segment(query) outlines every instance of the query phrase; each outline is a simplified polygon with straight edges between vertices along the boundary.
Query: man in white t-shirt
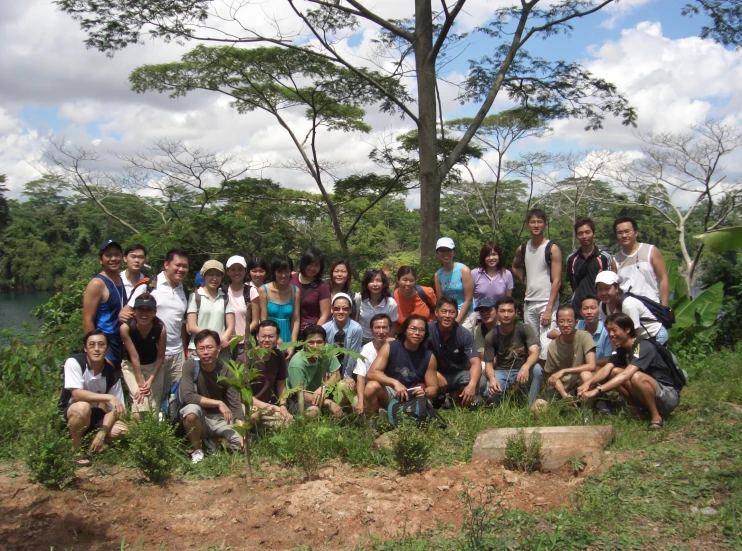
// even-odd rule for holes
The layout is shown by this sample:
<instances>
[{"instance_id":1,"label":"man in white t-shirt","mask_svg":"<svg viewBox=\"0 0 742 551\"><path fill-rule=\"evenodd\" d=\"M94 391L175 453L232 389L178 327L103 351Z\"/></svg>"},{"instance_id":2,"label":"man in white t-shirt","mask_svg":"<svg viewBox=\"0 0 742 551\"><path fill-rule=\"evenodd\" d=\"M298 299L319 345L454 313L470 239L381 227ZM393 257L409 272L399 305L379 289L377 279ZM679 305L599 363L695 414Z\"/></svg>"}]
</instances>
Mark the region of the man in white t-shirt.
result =
<instances>
[{"instance_id":1,"label":"man in white t-shirt","mask_svg":"<svg viewBox=\"0 0 742 551\"><path fill-rule=\"evenodd\" d=\"M132 294L137 283L146 276L140 271L144 267L146 260L146 250L144 246L140 244L131 244L124 251L124 262L127 268L121 272L121 277L128 299L132 298ZM141 285L137 290L137 295L144 291L139 289L145 285Z\"/></svg>"},{"instance_id":2,"label":"man in white t-shirt","mask_svg":"<svg viewBox=\"0 0 742 551\"><path fill-rule=\"evenodd\" d=\"M92 454L102 451L115 439L126 433L127 427L120 419L126 412L121 380L113 365L104 358L108 349L108 337L100 330L93 330L84 336L84 353L74 355L66 360L64 367L64 388L59 400L59 406L70 432L73 448L78 448L85 433L97 431L90 444L89 450Z\"/></svg>"},{"instance_id":3,"label":"man in white t-shirt","mask_svg":"<svg viewBox=\"0 0 742 551\"><path fill-rule=\"evenodd\" d=\"M354 411L359 415L363 415L364 411L364 394L366 379L369 370L379 351L388 340L391 330L391 325L392 321L389 315L384 313L380 313L373 316L370 321L370 325L374 339L362 347L361 351L362 359L357 360L356 366L352 373L356 378L357 397L354 406Z\"/></svg>"}]
</instances>

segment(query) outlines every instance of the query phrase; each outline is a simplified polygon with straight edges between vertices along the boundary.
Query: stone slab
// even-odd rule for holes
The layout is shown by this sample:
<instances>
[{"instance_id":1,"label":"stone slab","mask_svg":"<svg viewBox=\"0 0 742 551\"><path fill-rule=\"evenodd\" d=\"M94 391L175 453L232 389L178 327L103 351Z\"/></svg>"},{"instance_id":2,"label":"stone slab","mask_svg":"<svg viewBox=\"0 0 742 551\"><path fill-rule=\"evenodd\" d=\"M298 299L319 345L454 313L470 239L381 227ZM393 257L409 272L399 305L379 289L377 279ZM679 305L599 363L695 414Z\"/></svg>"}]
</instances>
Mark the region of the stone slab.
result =
<instances>
[{"instance_id":1,"label":"stone slab","mask_svg":"<svg viewBox=\"0 0 742 551\"><path fill-rule=\"evenodd\" d=\"M542 436L544 457L543 470L555 470L567 463L569 459L585 459L597 457L602 454L602 449L615 439L615 429L611 426L596 426L531 427L522 429L514 428L491 429L480 432L475 441L473 448L472 458L483 458L501 463L504 461L507 439L517 434L519 430L523 430L527 437L536 432Z\"/></svg>"}]
</instances>

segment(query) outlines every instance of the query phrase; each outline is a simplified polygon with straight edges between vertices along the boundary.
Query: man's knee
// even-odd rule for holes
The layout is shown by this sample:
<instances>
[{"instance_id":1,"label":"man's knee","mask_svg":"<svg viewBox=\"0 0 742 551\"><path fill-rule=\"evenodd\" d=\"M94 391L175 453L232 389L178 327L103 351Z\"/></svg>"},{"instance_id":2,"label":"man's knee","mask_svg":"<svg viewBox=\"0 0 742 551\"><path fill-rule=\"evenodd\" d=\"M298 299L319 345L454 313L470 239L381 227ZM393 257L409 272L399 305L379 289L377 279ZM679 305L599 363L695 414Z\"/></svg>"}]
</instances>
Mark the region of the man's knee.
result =
<instances>
[{"instance_id":1,"label":"man's knee","mask_svg":"<svg viewBox=\"0 0 742 551\"><path fill-rule=\"evenodd\" d=\"M377 393L381 386L377 381L367 381L364 390L364 397L367 398L373 397Z\"/></svg>"},{"instance_id":2,"label":"man's knee","mask_svg":"<svg viewBox=\"0 0 742 551\"><path fill-rule=\"evenodd\" d=\"M86 402L75 402L68 407L67 414L68 423L76 423L89 424L90 422L92 411L92 407L90 403Z\"/></svg>"}]
</instances>

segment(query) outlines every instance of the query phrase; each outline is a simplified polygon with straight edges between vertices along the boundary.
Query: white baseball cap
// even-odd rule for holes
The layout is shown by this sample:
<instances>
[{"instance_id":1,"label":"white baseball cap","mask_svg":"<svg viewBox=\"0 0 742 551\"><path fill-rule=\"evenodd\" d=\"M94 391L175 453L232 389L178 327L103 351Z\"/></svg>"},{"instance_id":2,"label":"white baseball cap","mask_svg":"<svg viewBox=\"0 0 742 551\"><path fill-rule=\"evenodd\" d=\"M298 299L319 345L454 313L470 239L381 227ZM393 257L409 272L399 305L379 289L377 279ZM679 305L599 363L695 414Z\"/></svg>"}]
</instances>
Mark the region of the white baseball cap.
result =
<instances>
[{"instance_id":1,"label":"white baseball cap","mask_svg":"<svg viewBox=\"0 0 742 551\"><path fill-rule=\"evenodd\" d=\"M596 287L598 283L603 283L609 285L613 285L619 282L618 274L612 271L608 270L604 270L597 274L595 281Z\"/></svg>"},{"instance_id":2,"label":"white baseball cap","mask_svg":"<svg viewBox=\"0 0 742 551\"><path fill-rule=\"evenodd\" d=\"M235 255L236 256L232 256L227 260L226 265L227 270L230 267L235 264L239 264L244 267L246 268L247 266L246 260L243 256Z\"/></svg>"},{"instance_id":3,"label":"white baseball cap","mask_svg":"<svg viewBox=\"0 0 742 551\"><path fill-rule=\"evenodd\" d=\"M452 239L448 237L441 237L437 242L436 247L436 251L441 248L444 248L455 249L455 245L453 239Z\"/></svg>"}]
</instances>

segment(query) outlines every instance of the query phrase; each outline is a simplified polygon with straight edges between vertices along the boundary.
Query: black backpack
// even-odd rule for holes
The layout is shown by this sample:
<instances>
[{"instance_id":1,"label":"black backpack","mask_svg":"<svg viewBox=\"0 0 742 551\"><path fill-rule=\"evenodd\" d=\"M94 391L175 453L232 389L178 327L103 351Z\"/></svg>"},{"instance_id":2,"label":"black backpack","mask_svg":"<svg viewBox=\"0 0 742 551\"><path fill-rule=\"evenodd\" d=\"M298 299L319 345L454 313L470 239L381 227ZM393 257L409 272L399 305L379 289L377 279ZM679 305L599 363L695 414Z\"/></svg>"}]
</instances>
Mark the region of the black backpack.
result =
<instances>
[{"instance_id":1,"label":"black backpack","mask_svg":"<svg viewBox=\"0 0 742 551\"><path fill-rule=\"evenodd\" d=\"M671 351L664 346L656 342L654 338L648 339L654 346L658 354L668 368L670 372L675 387L679 392L687 383L688 375L686 371L680 368L677 358Z\"/></svg>"},{"instance_id":2,"label":"black backpack","mask_svg":"<svg viewBox=\"0 0 742 551\"><path fill-rule=\"evenodd\" d=\"M672 309L646 297L632 293L630 289L623 293L621 298L618 303L618 311L622 311L623 300L627 297L632 297L642 302L658 322L660 322L665 328L669 329L675 324L675 315ZM608 315L606 305L602 303L601 307L605 315ZM651 321L656 321L649 318L640 318L640 322Z\"/></svg>"},{"instance_id":3,"label":"black backpack","mask_svg":"<svg viewBox=\"0 0 742 551\"><path fill-rule=\"evenodd\" d=\"M417 397L401 403L397 398L392 399L389 404L387 410L389 422L395 429L398 426L402 416L408 416L416 419L418 427L429 425L431 420L436 419L440 424L442 428L446 428L447 424L436 410L430 400L424 397Z\"/></svg>"},{"instance_id":4,"label":"black backpack","mask_svg":"<svg viewBox=\"0 0 742 551\"><path fill-rule=\"evenodd\" d=\"M108 393L111 389L119 380L119 376L115 368L108 360L104 360L103 374L106 380L106 393ZM58 409L63 412L72 397L72 391L64 387L58 400ZM85 353L78 353L71 356L81 367L83 373L88 369L90 369L87 363L87 357Z\"/></svg>"},{"instance_id":5,"label":"black backpack","mask_svg":"<svg viewBox=\"0 0 742 551\"><path fill-rule=\"evenodd\" d=\"M429 310L429 314L432 314L434 311L434 306L431 306L427 295L419 284L415 286L418 295L421 300Z\"/></svg>"}]
</instances>

